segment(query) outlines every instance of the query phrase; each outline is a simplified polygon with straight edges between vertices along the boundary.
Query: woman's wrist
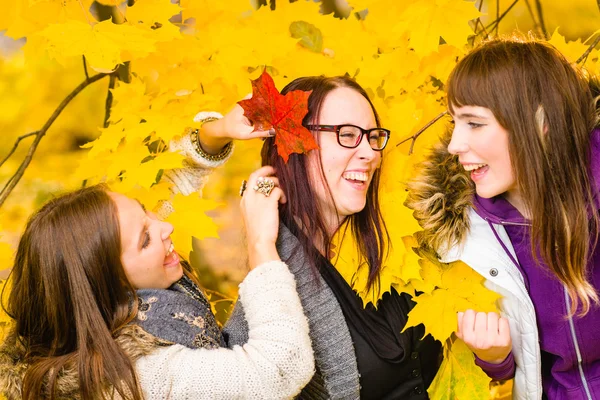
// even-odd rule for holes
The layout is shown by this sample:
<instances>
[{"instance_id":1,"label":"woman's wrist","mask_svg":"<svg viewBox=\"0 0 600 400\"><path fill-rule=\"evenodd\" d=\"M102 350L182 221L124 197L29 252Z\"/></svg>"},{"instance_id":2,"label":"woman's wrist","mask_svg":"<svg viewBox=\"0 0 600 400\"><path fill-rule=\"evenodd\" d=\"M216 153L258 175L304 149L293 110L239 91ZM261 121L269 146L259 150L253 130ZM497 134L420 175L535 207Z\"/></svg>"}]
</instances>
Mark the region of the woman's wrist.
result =
<instances>
[{"instance_id":1,"label":"woman's wrist","mask_svg":"<svg viewBox=\"0 0 600 400\"><path fill-rule=\"evenodd\" d=\"M199 141L203 151L211 155L216 155L223 151L225 146L232 141L230 138L223 134L222 123L222 119L213 119L202 124L201 128L199 130Z\"/></svg>"},{"instance_id":2,"label":"woman's wrist","mask_svg":"<svg viewBox=\"0 0 600 400\"><path fill-rule=\"evenodd\" d=\"M277 251L276 247L274 243L264 243L258 244L250 245L248 250L249 262L250 269L253 269L262 264L273 261L279 261L281 260Z\"/></svg>"}]
</instances>

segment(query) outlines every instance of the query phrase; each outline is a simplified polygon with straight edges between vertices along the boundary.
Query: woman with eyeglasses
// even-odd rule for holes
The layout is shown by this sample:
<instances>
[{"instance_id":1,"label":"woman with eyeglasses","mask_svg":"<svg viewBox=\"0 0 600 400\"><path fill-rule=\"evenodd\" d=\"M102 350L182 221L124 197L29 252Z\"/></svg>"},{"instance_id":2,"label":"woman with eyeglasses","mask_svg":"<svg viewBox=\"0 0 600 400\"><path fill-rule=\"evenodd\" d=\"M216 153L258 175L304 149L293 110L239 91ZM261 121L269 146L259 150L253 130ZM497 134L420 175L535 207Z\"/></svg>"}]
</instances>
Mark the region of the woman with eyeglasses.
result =
<instances>
[{"instance_id":1,"label":"woman with eyeglasses","mask_svg":"<svg viewBox=\"0 0 600 400\"><path fill-rule=\"evenodd\" d=\"M426 390L438 369L440 344L428 336L421 340L425 330L421 327L408 329L402 333L412 303L409 295L398 293L393 289L383 295L376 308L371 303L364 309L360 299L331 263L335 256L332 247L332 237L346 222L368 264L371 289L385 291L390 289L379 285L379 273L388 248L388 234L377 202L382 154L390 135L389 131L382 128L376 111L363 88L349 77L305 77L294 80L282 90L282 94L295 90L312 91L308 101L308 113L302 122L313 134L320 149L303 154L292 154L286 164L277 153L274 138L266 139L262 151L262 164L274 167L276 178L288 201L280 207L280 223L277 245L278 252L295 276L298 290L309 325L316 364L316 374L300 394L300 398L309 399L341 398L382 399L428 398ZM229 346L242 345L248 341L247 313L239 300L223 331Z\"/></svg>"}]
</instances>

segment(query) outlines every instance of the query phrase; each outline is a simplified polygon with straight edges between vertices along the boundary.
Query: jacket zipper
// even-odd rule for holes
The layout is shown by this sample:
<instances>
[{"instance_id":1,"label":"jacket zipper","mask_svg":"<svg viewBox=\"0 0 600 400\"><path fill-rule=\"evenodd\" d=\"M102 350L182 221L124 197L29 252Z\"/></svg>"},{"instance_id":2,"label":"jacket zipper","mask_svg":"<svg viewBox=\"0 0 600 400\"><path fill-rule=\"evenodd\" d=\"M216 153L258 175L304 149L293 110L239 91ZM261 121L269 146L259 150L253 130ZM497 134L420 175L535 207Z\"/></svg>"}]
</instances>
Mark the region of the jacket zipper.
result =
<instances>
[{"instance_id":1,"label":"jacket zipper","mask_svg":"<svg viewBox=\"0 0 600 400\"><path fill-rule=\"evenodd\" d=\"M586 394L588 400L593 400L584 371L583 370L581 353L579 348L578 341L576 335L574 323L571 314L570 298L567 290L565 286L564 291L567 311L569 316L569 323L571 335L575 349L578 363L578 368L579 372Z\"/></svg>"},{"instance_id":2,"label":"jacket zipper","mask_svg":"<svg viewBox=\"0 0 600 400\"><path fill-rule=\"evenodd\" d=\"M582 358L578 342L576 335L574 323L573 319L571 315L570 298L567 290L565 286L564 290L567 312L569 316L569 324L571 335L575 349L577 358L579 374L588 400L593 400L585 374L583 368L582 362ZM499 221L499 224L503 225L530 226L530 223L524 223L503 221Z\"/></svg>"}]
</instances>

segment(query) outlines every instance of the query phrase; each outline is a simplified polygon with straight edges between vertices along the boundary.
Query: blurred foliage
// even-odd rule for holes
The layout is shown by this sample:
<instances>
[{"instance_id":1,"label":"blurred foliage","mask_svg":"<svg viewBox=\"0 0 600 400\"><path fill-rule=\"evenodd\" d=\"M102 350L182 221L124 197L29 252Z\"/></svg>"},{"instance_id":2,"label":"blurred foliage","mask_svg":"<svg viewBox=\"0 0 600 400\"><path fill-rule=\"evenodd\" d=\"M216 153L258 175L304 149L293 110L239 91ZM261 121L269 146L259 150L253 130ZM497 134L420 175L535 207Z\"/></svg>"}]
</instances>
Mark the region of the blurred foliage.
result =
<instances>
[{"instance_id":1,"label":"blurred foliage","mask_svg":"<svg viewBox=\"0 0 600 400\"><path fill-rule=\"evenodd\" d=\"M404 205L404 183L413 166L444 129L445 119L432 125L417 141L405 141L445 110L443 84L458 58L487 34L510 33L517 29L543 34L574 62L593 42L600 27L600 14L596 0L574 0L566 3L547 0L492 1L439 0L360 0L288 1L235 0L220 2L205 0L142 0L123 2L116 0L17 0L4 3L0 21L0 104L1 160L9 153L18 137L39 130L68 93L89 76L99 72L113 74L82 90L47 131L23 177L0 209L0 279L6 278L18 237L29 215L53 195L99 181L113 182L115 189L138 198L150 207L169 196L168 188L158 182L164 169L178 166L181 160L164 152L164 146L147 146L148 142L164 143L198 125L191 120L199 110L226 111L250 91L250 80L267 67L279 89L298 76L349 74L368 90L385 126L394 132L383 157L382 206L391 229L394 250L384 276L386 291L392 285L409 292L424 275L407 239L419 228ZM195 197L183 200L174 215L177 235L174 241L184 255L193 249L189 257L207 288L224 294L212 296L221 322L226 317L229 300L236 297L236 285L246 273L245 249L237 202L240 181L259 166L260 141L238 143L228 166L217 170L204 190L204 200ZM352 246L346 242L337 266L366 302L378 299L366 291ZM23 138L14 155L0 167L0 182L5 186L25 156L34 137ZM599 72L598 50L592 50L584 63L591 72ZM211 218L188 219L184 209L205 210ZM216 233L215 223L222 240L210 238ZM122 61L127 63L116 73L112 73ZM494 22L510 7L499 23Z\"/></svg>"}]
</instances>

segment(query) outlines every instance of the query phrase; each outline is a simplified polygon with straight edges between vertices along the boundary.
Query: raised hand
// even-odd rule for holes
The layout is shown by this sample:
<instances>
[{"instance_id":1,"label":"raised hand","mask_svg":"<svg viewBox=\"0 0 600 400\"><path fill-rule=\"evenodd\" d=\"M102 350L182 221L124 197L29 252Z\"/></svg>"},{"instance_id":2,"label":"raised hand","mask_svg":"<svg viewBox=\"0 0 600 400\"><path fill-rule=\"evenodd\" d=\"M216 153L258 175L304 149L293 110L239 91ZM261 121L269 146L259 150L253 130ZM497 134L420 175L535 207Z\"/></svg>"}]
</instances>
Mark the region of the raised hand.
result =
<instances>
[{"instance_id":1,"label":"raised hand","mask_svg":"<svg viewBox=\"0 0 600 400\"><path fill-rule=\"evenodd\" d=\"M244 115L244 111L241 106L236 103L232 110L221 119L205 123L200 130L200 139L201 145L204 151L210 154L217 154L229 142L233 140L245 140L257 138L266 138L274 135L274 130L265 129L260 126L253 126L251 122Z\"/></svg>"},{"instance_id":2,"label":"raised hand","mask_svg":"<svg viewBox=\"0 0 600 400\"><path fill-rule=\"evenodd\" d=\"M242 191L242 199L240 204L247 236L248 253L250 268L253 268L265 262L280 259L275 246L278 234L279 220L279 213L278 208L280 203L286 203L286 196L279 187L278 179L273 176L275 172L274 167L266 166L257 170L251 174L246 185L246 189Z\"/></svg>"},{"instance_id":3,"label":"raised hand","mask_svg":"<svg viewBox=\"0 0 600 400\"><path fill-rule=\"evenodd\" d=\"M470 309L466 311L458 313L458 330L456 334L458 338L462 339L465 343L478 358L486 362L494 364L502 363L510 353L512 348L512 344L508 320L500 316L494 312L478 312Z\"/></svg>"}]
</instances>

